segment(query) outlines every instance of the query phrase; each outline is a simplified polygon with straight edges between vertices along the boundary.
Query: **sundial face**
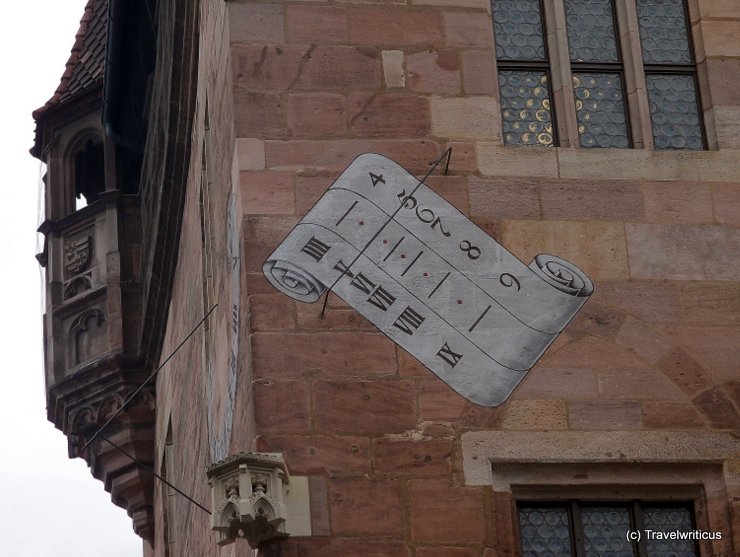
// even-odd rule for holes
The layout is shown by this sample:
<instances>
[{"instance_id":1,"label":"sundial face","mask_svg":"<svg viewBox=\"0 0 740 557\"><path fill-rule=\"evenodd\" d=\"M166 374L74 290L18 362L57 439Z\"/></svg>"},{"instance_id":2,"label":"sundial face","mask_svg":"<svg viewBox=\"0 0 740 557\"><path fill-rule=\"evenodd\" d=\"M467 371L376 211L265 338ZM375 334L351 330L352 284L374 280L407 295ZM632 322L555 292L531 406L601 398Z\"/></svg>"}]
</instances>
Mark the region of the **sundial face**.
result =
<instances>
[{"instance_id":1,"label":"sundial face","mask_svg":"<svg viewBox=\"0 0 740 557\"><path fill-rule=\"evenodd\" d=\"M374 154L365 154L356 158L264 263L263 270L269 281L284 293L302 302L313 303L329 288L465 398L482 406L497 406L504 401L592 293L594 287L588 277L574 265L554 256L542 254L526 266L446 201L389 158Z\"/></svg>"}]
</instances>

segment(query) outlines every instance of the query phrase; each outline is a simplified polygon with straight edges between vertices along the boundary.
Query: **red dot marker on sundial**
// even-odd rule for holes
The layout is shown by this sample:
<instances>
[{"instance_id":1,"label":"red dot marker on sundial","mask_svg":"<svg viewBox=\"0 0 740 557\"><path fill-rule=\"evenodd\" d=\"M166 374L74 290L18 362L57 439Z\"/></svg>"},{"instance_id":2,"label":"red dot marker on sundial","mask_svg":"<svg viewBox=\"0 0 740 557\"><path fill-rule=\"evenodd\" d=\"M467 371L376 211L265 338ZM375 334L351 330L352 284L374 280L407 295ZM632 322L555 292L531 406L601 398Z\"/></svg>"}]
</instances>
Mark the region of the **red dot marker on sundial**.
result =
<instances>
[{"instance_id":1,"label":"red dot marker on sundial","mask_svg":"<svg viewBox=\"0 0 740 557\"><path fill-rule=\"evenodd\" d=\"M460 299L458 299L457 302L457 304L461 304L464 302Z\"/></svg>"},{"instance_id":2,"label":"red dot marker on sundial","mask_svg":"<svg viewBox=\"0 0 740 557\"><path fill-rule=\"evenodd\" d=\"M401 259L405 259L406 257L406 255L405 254L401 254L400 257Z\"/></svg>"}]
</instances>

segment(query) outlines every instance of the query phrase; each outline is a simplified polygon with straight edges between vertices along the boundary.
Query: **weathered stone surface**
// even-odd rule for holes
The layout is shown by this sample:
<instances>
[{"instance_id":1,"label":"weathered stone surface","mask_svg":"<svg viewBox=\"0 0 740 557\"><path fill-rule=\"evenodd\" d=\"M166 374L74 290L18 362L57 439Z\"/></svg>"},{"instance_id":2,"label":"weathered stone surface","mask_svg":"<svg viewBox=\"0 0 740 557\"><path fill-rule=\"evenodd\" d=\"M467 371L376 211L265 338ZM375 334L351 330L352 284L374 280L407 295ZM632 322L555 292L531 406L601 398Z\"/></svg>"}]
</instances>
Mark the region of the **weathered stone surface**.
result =
<instances>
[{"instance_id":1,"label":"weathered stone surface","mask_svg":"<svg viewBox=\"0 0 740 557\"><path fill-rule=\"evenodd\" d=\"M287 10L287 18L288 40L292 42L323 43L344 43L347 39L347 23L344 9L333 6L301 5L288 5Z\"/></svg>"},{"instance_id":2,"label":"weathered stone surface","mask_svg":"<svg viewBox=\"0 0 740 557\"><path fill-rule=\"evenodd\" d=\"M598 375L599 383L599 392L604 397L612 399L625 399L629 400L652 399L683 400L687 399L680 388L676 385L660 371L646 367L641 368L623 368L618 370L614 369L599 371Z\"/></svg>"},{"instance_id":3,"label":"weathered stone surface","mask_svg":"<svg viewBox=\"0 0 740 557\"><path fill-rule=\"evenodd\" d=\"M710 187L704 184L675 182L667 183L652 182L642 184L642 190L645 206L645 218L647 222L660 223L711 223L713 219Z\"/></svg>"},{"instance_id":4,"label":"weathered stone surface","mask_svg":"<svg viewBox=\"0 0 740 557\"><path fill-rule=\"evenodd\" d=\"M230 37L232 41L247 41L281 42L284 38L284 12L281 4L229 3Z\"/></svg>"},{"instance_id":5,"label":"weathered stone surface","mask_svg":"<svg viewBox=\"0 0 740 557\"><path fill-rule=\"evenodd\" d=\"M498 94L496 77L494 71L495 53L491 50L464 50L462 53L463 85L465 93L469 95L494 95Z\"/></svg>"},{"instance_id":6,"label":"weathered stone surface","mask_svg":"<svg viewBox=\"0 0 740 557\"><path fill-rule=\"evenodd\" d=\"M429 103L425 97L392 93L382 94L374 94L354 93L348 97L348 125L352 132L365 135L378 134L394 137L416 137L426 135L430 128Z\"/></svg>"},{"instance_id":7,"label":"weathered stone surface","mask_svg":"<svg viewBox=\"0 0 740 557\"><path fill-rule=\"evenodd\" d=\"M251 91L236 91L234 95L235 105L234 126L236 135L240 137L283 138L286 133L279 98L275 95Z\"/></svg>"},{"instance_id":8,"label":"weathered stone surface","mask_svg":"<svg viewBox=\"0 0 740 557\"><path fill-rule=\"evenodd\" d=\"M598 385L596 373L593 369L580 367L572 367L558 368L539 365L530 371L515 392L514 397L518 399L548 399L571 400L586 400L598 397ZM579 365L574 360L573 365Z\"/></svg>"},{"instance_id":9,"label":"weathered stone surface","mask_svg":"<svg viewBox=\"0 0 740 557\"><path fill-rule=\"evenodd\" d=\"M701 365L682 349L675 347L657 363L656 368L659 369L681 389L688 395L692 396L710 386L710 382L707 377L705 371Z\"/></svg>"},{"instance_id":10,"label":"weathered stone surface","mask_svg":"<svg viewBox=\"0 0 740 557\"><path fill-rule=\"evenodd\" d=\"M331 544L329 557L409 557L409 550L403 541L384 539L378 539L374 538L334 538Z\"/></svg>"},{"instance_id":11,"label":"weathered stone surface","mask_svg":"<svg viewBox=\"0 0 740 557\"><path fill-rule=\"evenodd\" d=\"M522 430L563 430L568 428L568 420L565 400L538 400L528 399L526 400L512 400L505 415L502 426L503 429Z\"/></svg>"},{"instance_id":12,"label":"weathered stone surface","mask_svg":"<svg viewBox=\"0 0 740 557\"><path fill-rule=\"evenodd\" d=\"M404 52L400 50L384 50L382 53L383 71L386 87L391 88L403 88L406 84L406 75L404 67Z\"/></svg>"},{"instance_id":13,"label":"weathered stone surface","mask_svg":"<svg viewBox=\"0 0 740 557\"><path fill-rule=\"evenodd\" d=\"M411 171L423 171L422 175L441 154L438 144L427 140L398 140L348 139L350 140L320 141L265 141L266 163L268 167L287 168L315 167L341 170L348 166L356 156L368 152L382 154L391 158Z\"/></svg>"},{"instance_id":14,"label":"weathered stone surface","mask_svg":"<svg viewBox=\"0 0 740 557\"><path fill-rule=\"evenodd\" d=\"M262 171L241 171L239 175L241 190L242 208L243 214L260 214L267 215L290 214L295 213L293 177L293 173L266 170Z\"/></svg>"},{"instance_id":15,"label":"weathered stone surface","mask_svg":"<svg viewBox=\"0 0 740 557\"><path fill-rule=\"evenodd\" d=\"M677 289L675 284L670 282L640 281L600 281L593 296L594 300L604 305L621 310L649 323L665 323L679 321L681 317L681 307Z\"/></svg>"},{"instance_id":16,"label":"weathered stone surface","mask_svg":"<svg viewBox=\"0 0 740 557\"><path fill-rule=\"evenodd\" d=\"M450 460L453 448L453 439L440 439L416 441L402 441L382 439L373 441L373 467L376 472L393 475L410 475L416 477L427 477L444 476L450 473Z\"/></svg>"},{"instance_id":17,"label":"weathered stone surface","mask_svg":"<svg viewBox=\"0 0 740 557\"><path fill-rule=\"evenodd\" d=\"M464 176L456 176L450 175L446 176L440 175L434 175L426 178L425 185L438 194L460 211L465 214L469 214L470 204L468 197L468 178Z\"/></svg>"},{"instance_id":18,"label":"weathered stone surface","mask_svg":"<svg viewBox=\"0 0 740 557\"><path fill-rule=\"evenodd\" d=\"M642 221L644 217L643 201L639 184L631 181L601 181L597 183L590 181L564 180L560 181L542 181L539 185L543 216L549 220L607 220Z\"/></svg>"},{"instance_id":19,"label":"weathered stone surface","mask_svg":"<svg viewBox=\"0 0 740 557\"><path fill-rule=\"evenodd\" d=\"M407 56L406 68L408 73L408 88L414 91L429 93L443 93L454 94L460 92L460 81L459 62L457 52L453 50L425 50Z\"/></svg>"},{"instance_id":20,"label":"weathered stone surface","mask_svg":"<svg viewBox=\"0 0 740 557\"><path fill-rule=\"evenodd\" d=\"M471 215L478 217L496 219L541 219L541 211L538 193L538 182L532 179L512 178L479 178L471 176L469 180L471 207Z\"/></svg>"},{"instance_id":21,"label":"weathered stone surface","mask_svg":"<svg viewBox=\"0 0 740 557\"><path fill-rule=\"evenodd\" d=\"M568 402L570 429L591 430L625 430L640 429L642 425L641 404L635 401L618 401L598 400L600 401Z\"/></svg>"},{"instance_id":22,"label":"weathered stone surface","mask_svg":"<svg viewBox=\"0 0 740 557\"><path fill-rule=\"evenodd\" d=\"M496 97L479 97L470 96L457 98L431 98L430 103L433 134L453 139L474 139L491 140L500 136L500 116L499 107Z\"/></svg>"},{"instance_id":23,"label":"weathered stone surface","mask_svg":"<svg viewBox=\"0 0 740 557\"><path fill-rule=\"evenodd\" d=\"M234 91L238 93L248 90L255 91L290 92L314 91L329 92L355 90L377 89L380 85L380 52L374 48L336 45L283 44L279 45L237 44L232 47L234 74Z\"/></svg>"},{"instance_id":24,"label":"weathered stone surface","mask_svg":"<svg viewBox=\"0 0 740 557\"><path fill-rule=\"evenodd\" d=\"M504 222L503 245L527 264L539 253L553 253L571 262L580 268L593 280L602 280L627 278L627 252L623 226L617 223L601 222L581 222L551 221L543 222L519 220Z\"/></svg>"},{"instance_id":25,"label":"weathered stone surface","mask_svg":"<svg viewBox=\"0 0 740 557\"><path fill-rule=\"evenodd\" d=\"M237 146L237 153L239 165L239 170L261 170L265 168L265 161L264 140L249 138L240 138L236 140Z\"/></svg>"},{"instance_id":26,"label":"weathered stone surface","mask_svg":"<svg viewBox=\"0 0 740 557\"><path fill-rule=\"evenodd\" d=\"M345 104L345 96L332 94L296 94L287 96L286 109L288 131L295 137L324 137L341 136L346 133Z\"/></svg>"},{"instance_id":27,"label":"weathered stone surface","mask_svg":"<svg viewBox=\"0 0 740 557\"><path fill-rule=\"evenodd\" d=\"M336 534L373 534L386 536L402 534L404 527L404 512L400 494L399 482L387 480L375 481L364 478L352 478L348 479L333 479L330 485L330 499L332 532Z\"/></svg>"},{"instance_id":28,"label":"weathered stone surface","mask_svg":"<svg viewBox=\"0 0 740 557\"><path fill-rule=\"evenodd\" d=\"M323 431L340 433L373 434L400 433L413 428L416 422L414 407L414 390L412 381L318 381L313 384L316 426Z\"/></svg>"},{"instance_id":29,"label":"weathered stone surface","mask_svg":"<svg viewBox=\"0 0 740 557\"><path fill-rule=\"evenodd\" d=\"M485 523L482 491L475 488L451 486L447 481L431 480L413 480L409 484L411 536L415 542L454 543L482 543L485 533Z\"/></svg>"},{"instance_id":30,"label":"weathered stone surface","mask_svg":"<svg viewBox=\"0 0 740 557\"><path fill-rule=\"evenodd\" d=\"M330 534L329 510L329 501L327 480L319 476L309 476L309 491L311 514L311 531L314 536L326 536Z\"/></svg>"},{"instance_id":31,"label":"weathered stone surface","mask_svg":"<svg viewBox=\"0 0 740 557\"><path fill-rule=\"evenodd\" d=\"M626 230L631 276L637 278L687 280L736 280L740 273L740 258L735 256L740 250L740 230L720 226L627 224Z\"/></svg>"},{"instance_id":32,"label":"weathered stone surface","mask_svg":"<svg viewBox=\"0 0 740 557\"><path fill-rule=\"evenodd\" d=\"M712 427L720 429L731 429L736 430L740 425L740 416L724 392L717 386L712 388L696 396L693 400L694 405L707 419Z\"/></svg>"},{"instance_id":33,"label":"weathered stone surface","mask_svg":"<svg viewBox=\"0 0 740 557\"><path fill-rule=\"evenodd\" d=\"M365 45L398 47L405 46L428 46L441 44L443 35L441 18L438 11L432 10L398 9L386 9L358 7L348 9L349 41L354 44Z\"/></svg>"},{"instance_id":34,"label":"weathered stone surface","mask_svg":"<svg viewBox=\"0 0 740 557\"><path fill-rule=\"evenodd\" d=\"M418 383L418 401L420 420L434 420L451 421L459 419L466 404L465 399L444 383L436 379L432 379Z\"/></svg>"},{"instance_id":35,"label":"weathered stone surface","mask_svg":"<svg viewBox=\"0 0 740 557\"><path fill-rule=\"evenodd\" d=\"M643 362L631 351L610 340L587 336L576 341L571 342L559 350L551 354L546 354L541 360L541 365L556 368L566 368L576 365L580 367L604 370L611 369L638 368L644 366Z\"/></svg>"},{"instance_id":36,"label":"weathered stone surface","mask_svg":"<svg viewBox=\"0 0 740 557\"><path fill-rule=\"evenodd\" d=\"M392 343L381 334L341 332L343 333L318 333L314 334L298 333L285 334L281 333L255 333L253 337L254 369L256 377L277 378L299 377L304 374L313 374L320 373L337 376L372 376L393 375L396 370L395 355Z\"/></svg>"},{"instance_id":37,"label":"weathered stone surface","mask_svg":"<svg viewBox=\"0 0 740 557\"><path fill-rule=\"evenodd\" d=\"M504 147L498 142L481 142L476 143L477 151L477 158L481 173L486 176L519 176L528 177L533 176L558 177L558 159L556 149L544 148L520 148Z\"/></svg>"},{"instance_id":38,"label":"weathered stone surface","mask_svg":"<svg viewBox=\"0 0 740 557\"><path fill-rule=\"evenodd\" d=\"M736 226L740 226L740 184L717 184L712 186L712 195L714 206L714 212L715 218L718 222Z\"/></svg>"},{"instance_id":39,"label":"weathered stone surface","mask_svg":"<svg viewBox=\"0 0 740 557\"><path fill-rule=\"evenodd\" d=\"M622 325L617 335L617 343L635 352L635 354L647 363L651 365L655 364L664 356L672 346L672 342L664 335L649 326L642 321L629 316Z\"/></svg>"},{"instance_id":40,"label":"weathered stone surface","mask_svg":"<svg viewBox=\"0 0 740 557\"><path fill-rule=\"evenodd\" d=\"M592 300L588 300L590 302L580 309L578 313L567 326L568 334L574 339L582 337L584 335L591 335L604 338L611 338L615 337L622 324L627 316L621 311L605 306L599 304Z\"/></svg>"},{"instance_id":41,"label":"weathered stone surface","mask_svg":"<svg viewBox=\"0 0 740 557\"><path fill-rule=\"evenodd\" d=\"M736 19L734 20L706 20L702 21L702 34L704 41L704 49L707 57L719 56L732 57L740 57L740 40L738 40L738 30L740 27L740 22Z\"/></svg>"},{"instance_id":42,"label":"weathered stone surface","mask_svg":"<svg viewBox=\"0 0 740 557\"><path fill-rule=\"evenodd\" d=\"M706 426L705 422L698 413L692 404L688 402L680 402L656 400L655 401L647 400L642 402L643 410L643 421L646 428L651 429L688 429L701 428Z\"/></svg>"},{"instance_id":43,"label":"weathered stone surface","mask_svg":"<svg viewBox=\"0 0 740 557\"><path fill-rule=\"evenodd\" d=\"M740 326L685 326L667 328L666 332L671 339L693 357L715 381L723 381L737 378L740 359Z\"/></svg>"},{"instance_id":44,"label":"weathered stone surface","mask_svg":"<svg viewBox=\"0 0 740 557\"><path fill-rule=\"evenodd\" d=\"M490 20L486 17L482 17L482 14L473 12L456 12L443 12L443 20L446 42L450 46L477 47L491 49L493 48L493 35Z\"/></svg>"},{"instance_id":45,"label":"weathered stone surface","mask_svg":"<svg viewBox=\"0 0 740 557\"><path fill-rule=\"evenodd\" d=\"M702 0L698 3L702 19L718 18L738 19L737 6L734 0Z\"/></svg>"},{"instance_id":46,"label":"weathered stone surface","mask_svg":"<svg viewBox=\"0 0 740 557\"><path fill-rule=\"evenodd\" d=\"M264 435L260 436L260 450L275 452L283 452L286 462L291 473L308 475L338 472L347 475L366 474L370 468L369 451L369 440L363 437L345 436L301 435Z\"/></svg>"},{"instance_id":47,"label":"weathered stone surface","mask_svg":"<svg viewBox=\"0 0 740 557\"><path fill-rule=\"evenodd\" d=\"M309 429L309 404L308 387L304 382L290 381L256 381L254 385L255 413L256 424L261 431L280 431L284 432L305 431Z\"/></svg>"},{"instance_id":48,"label":"weathered stone surface","mask_svg":"<svg viewBox=\"0 0 740 557\"><path fill-rule=\"evenodd\" d=\"M686 282L679 285L679 290L684 319L687 322L702 323L715 325L736 324L740 321L740 284L734 283L699 282Z\"/></svg>"}]
</instances>

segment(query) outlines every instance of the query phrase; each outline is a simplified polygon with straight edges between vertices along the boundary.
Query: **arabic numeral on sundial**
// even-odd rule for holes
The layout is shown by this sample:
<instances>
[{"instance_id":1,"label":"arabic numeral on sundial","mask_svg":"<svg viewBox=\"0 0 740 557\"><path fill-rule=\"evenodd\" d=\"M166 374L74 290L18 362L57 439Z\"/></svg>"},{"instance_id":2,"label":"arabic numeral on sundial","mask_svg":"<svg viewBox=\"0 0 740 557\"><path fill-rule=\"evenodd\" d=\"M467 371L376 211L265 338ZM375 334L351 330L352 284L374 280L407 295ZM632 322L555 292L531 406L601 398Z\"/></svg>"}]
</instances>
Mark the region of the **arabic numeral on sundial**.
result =
<instances>
[{"instance_id":1,"label":"arabic numeral on sundial","mask_svg":"<svg viewBox=\"0 0 740 557\"><path fill-rule=\"evenodd\" d=\"M372 182L372 186L374 187L379 183L385 184L385 182L384 178L382 174L374 174L373 172L369 172L369 176L370 176Z\"/></svg>"},{"instance_id":2,"label":"arabic numeral on sundial","mask_svg":"<svg viewBox=\"0 0 740 557\"><path fill-rule=\"evenodd\" d=\"M474 245L468 240L463 240L460 244L460 249L464 252L466 252L468 257L473 260L478 259L481 255L481 251L478 247Z\"/></svg>"},{"instance_id":3,"label":"arabic numeral on sundial","mask_svg":"<svg viewBox=\"0 0 740 557\"><path fill-rule=\"evenodd\" d=\"M515 292L519 291L521 287L519 280L513 275L509 273L504 273L500 275L499 281L502 285L508 288L514 287L516 288Z\"/></svg>"}]
</instances>

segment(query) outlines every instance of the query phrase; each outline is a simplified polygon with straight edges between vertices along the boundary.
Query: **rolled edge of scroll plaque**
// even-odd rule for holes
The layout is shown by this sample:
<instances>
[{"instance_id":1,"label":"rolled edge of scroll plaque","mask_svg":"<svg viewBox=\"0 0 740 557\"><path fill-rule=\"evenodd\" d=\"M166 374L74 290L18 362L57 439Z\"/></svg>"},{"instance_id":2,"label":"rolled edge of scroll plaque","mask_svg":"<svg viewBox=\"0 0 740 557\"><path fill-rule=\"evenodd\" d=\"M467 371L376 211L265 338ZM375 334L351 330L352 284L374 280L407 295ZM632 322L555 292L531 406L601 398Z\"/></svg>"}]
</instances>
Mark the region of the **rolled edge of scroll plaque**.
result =
<instances>
[{"instance_id":1,"label":"rolled edge of scroll plaque","mask_svg":"<svg viewBox=\"0 0 740 557\"><path fill-rule=\"evenodd\" d=\"M503 403L594 291L592 281L576 266L554 255L538 254L528 267L446 201L423 184L401 166L380 154L362 154L351 163L266 260L262 270L271 284L288 296L305 303L315 303L329 288L462 396L479 405L496 406Z\"/></svg>"}]
</instances>

